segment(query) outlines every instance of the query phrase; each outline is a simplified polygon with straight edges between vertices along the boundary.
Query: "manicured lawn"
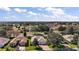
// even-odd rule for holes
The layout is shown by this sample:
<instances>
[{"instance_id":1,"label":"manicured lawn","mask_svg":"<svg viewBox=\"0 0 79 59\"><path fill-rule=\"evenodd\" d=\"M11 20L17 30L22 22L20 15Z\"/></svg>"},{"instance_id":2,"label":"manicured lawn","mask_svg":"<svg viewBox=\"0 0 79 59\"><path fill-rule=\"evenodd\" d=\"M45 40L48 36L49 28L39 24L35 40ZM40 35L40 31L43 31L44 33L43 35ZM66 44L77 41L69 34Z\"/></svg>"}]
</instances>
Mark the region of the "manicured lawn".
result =
<instances>
[{"instance_id":1,"label":"manicured lawn","mask_svg":"<svg viewBox=\"0 0 79 59\"><path fill-rule=\"evenodd\" d=\"M4 49L0 48L0 51L6 51L6 49Z\"/></svg>"},{"instance_id":2,"label":"manicured lawn","mask_svg":"<svg viewBox=\"0 0 79 59\"><path fill-rule=\"evenodd\" d=\"M44 34L44 32L26 32L28 37L29 36L30 36L34 34Z\"/></svg>"},{"instance_id":3,"label":"manicured lawn","mask_svg":"<svg viewBox=\"0 0 79 59\"><path fill-rule=\"evenodd\" d=\"M77 45L73 44L69 44L70 48L77 48Z\"/></svg>"},{"instance_id":4,"label":"manicured lawn","mask_svg":"<svg viewBox=\"0 0 79 59\"><path fill-rule=\"evenodd\" d=\"M26 47L26 51L31 51L35 50L36 47L34 46L28 46L30 47Z\"/></svg>"},{"instance_id":5,"label":"manicured lawn","mask_svg":"<svg viewBox=\"0 0 79 59\"><path fill-rule=\"evenodd\" d=\"M32 45L31 47L31 39L28 39L29 44L27 48L26 46L26 51L31 51L35 50L36 47Z\"/></svg>"}]
</instances>

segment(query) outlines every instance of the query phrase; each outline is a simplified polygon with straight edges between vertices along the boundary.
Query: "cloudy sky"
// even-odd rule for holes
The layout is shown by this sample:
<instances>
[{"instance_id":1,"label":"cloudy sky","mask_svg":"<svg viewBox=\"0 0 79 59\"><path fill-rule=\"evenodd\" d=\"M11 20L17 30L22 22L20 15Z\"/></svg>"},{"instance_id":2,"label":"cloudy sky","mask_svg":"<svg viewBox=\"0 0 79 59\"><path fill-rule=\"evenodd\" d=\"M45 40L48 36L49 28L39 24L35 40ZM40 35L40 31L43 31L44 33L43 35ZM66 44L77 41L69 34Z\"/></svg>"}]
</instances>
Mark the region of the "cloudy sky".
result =
<instances>
[{"instance_id":1,"label":"cloudy sky","mask_svg":"<svg viewBox=\"0 0 79 59\"><path fill-rule=\"evenodd\" d=\"M79 21L79 8L77 7L65 7L59 8L55 7L57 8L53 7L0 7L0 21Z\"/></svg>"}]
</instances>

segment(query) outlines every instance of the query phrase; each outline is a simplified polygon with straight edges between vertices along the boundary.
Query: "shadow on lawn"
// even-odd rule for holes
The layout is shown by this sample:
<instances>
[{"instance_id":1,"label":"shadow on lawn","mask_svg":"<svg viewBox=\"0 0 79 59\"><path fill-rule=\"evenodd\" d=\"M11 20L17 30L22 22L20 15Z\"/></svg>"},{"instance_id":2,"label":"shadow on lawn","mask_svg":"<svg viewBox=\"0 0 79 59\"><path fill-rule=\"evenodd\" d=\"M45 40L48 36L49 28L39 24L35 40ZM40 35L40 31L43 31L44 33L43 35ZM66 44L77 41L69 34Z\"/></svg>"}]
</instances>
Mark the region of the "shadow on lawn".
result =
<instances>
[{"instance_id":1,"label":"shadow on lawn","mask_svg":"<svg viewBox=\"0 0 79 59\"><path fill-rule=\"evenodd\" d=\"M35 50L39 51L43 51L42 48L36 47Z\"/></svg>"}]
</instances>

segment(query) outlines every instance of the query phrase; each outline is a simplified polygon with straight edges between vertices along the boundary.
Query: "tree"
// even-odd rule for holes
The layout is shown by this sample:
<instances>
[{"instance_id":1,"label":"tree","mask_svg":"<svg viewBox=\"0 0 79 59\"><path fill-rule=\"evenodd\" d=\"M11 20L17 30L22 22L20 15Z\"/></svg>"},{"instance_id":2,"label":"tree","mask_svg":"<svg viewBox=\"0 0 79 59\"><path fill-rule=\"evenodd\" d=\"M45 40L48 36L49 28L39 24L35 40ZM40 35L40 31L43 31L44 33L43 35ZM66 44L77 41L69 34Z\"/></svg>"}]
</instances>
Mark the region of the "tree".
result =
<instances>
[{"instance_id":1,"label":"tree","mask_svg":"<svg viewBox=\"0 0 79 59\"><path fill-rule=\"evenodd\" d=\"M0 36L6 36L6 30L4 29L0 29Z\"/></svg>"},{"instance_id":2,"label":"tree","mask_svg":"<svg viewBox=\"0 0 79 59\"><path fill-rule=\"evenodd\" d=\"M74 34L74 30L72 26L71 28L70 26L69 31L70 34Z\"/></svg>"},{"instance_id":3,"label":"tree","mask_svg":"<svg viewBox=\"0 0 79 59\"><path fill-rule=\"evenodd\" d=\"M38 26L38 29L41 31L49 31L49 27L46 25L42 25L42 24Z\"/></svg>"},{"instance_id":4,"label":"tree","mask_svg":"<svg viewBox=\"0 0 79 59\"><path fill-rule=\"evenodd\" d=\"M57 29L60 31L63 31L67 28L62 26L61 26Z\"/></svg>"},{"instance_id":5,"label":"tree","mask_svg":"<svg viewBox=\"0 0 79 59\"><path fill-rule=\"evenodd\" d=\"M48 37L48 41L53 45L59 47L64 43L68 43L61 35L53 32L49 32Z\"/></svg>"},{"instance_id":6,"label":"tree","mask_svg":"<svg viewBox=\"0 0 79 59\"><path fill-rule=\"evenodd\" d=\"M78 34L74 34L73 40L70 42L77 45L78 41Z\"/></svg>"}]
</instances>

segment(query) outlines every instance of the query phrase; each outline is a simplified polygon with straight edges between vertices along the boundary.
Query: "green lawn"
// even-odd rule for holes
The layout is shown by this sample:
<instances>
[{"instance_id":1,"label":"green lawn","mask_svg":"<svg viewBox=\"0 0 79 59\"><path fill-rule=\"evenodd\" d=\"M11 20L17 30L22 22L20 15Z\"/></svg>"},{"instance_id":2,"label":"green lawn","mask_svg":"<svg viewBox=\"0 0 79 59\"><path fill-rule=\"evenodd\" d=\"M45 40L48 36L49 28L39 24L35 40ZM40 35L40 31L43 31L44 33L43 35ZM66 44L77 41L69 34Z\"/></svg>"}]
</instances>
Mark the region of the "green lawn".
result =
<instances>
[{"instance_id":1,"label":"green lawn","mask_svg":"<svg viewBox=\"0 0 79 59\"><path fill-rule=\"evenodd\" d=\"M36 47L34 46L28 46L30 47L26 47L26 51L31 51L35 50Z\"/></svg>"},{"instance_id":2,"label":"green lawn","mask_svg":"<svg viewBox=\"0 0 79 59\"><path fill-rule=\"evenodd\" d=\"M70 48L76 48L78 46L74 44L69 44Z\"/></svg>"},{"instance_id":3,"label":"green lawn","mask_svg":"<svg viewBox=\"0 0 79 59\"><path fill-rule=\"evenodd\" d=\"M34 34L44 34L44 32L26 32L28 37L29 36L30 36Z\"/></svg>"}]
</instances>

